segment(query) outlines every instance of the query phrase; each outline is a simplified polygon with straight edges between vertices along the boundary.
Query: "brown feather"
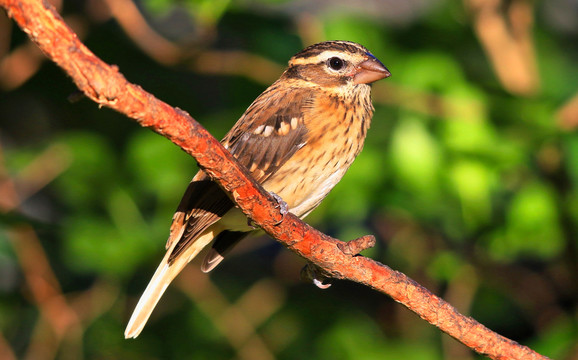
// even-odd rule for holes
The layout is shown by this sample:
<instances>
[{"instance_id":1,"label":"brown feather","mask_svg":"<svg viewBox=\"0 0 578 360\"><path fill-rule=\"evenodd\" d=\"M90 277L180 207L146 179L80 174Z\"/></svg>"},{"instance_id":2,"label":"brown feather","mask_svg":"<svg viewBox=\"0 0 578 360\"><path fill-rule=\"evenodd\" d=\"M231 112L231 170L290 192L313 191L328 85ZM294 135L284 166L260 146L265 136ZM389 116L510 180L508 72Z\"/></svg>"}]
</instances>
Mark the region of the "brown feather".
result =
<instances>
[{"instance_id":1,"label":"brown feather","mask_svg":"<svg viewBox=\"0 0 578 360\"><path fill-rule=\"evenodd\" d=\"M313 96L308 92L302 92L300 97L295 94L288 94L275 83L271 87L274 91L266 91L254 101L244 115L224 138L222 142L237 159L243 165L250 170L256 181L263 182L273 174L298 150L302 147L306 140L307 131L303 123L303 111ZM234 207L233 203L217 184L211 181L207 175L200 171L190 183L174 215L167 247L168 249L174 241L178 241L169 258L170 263L202 232L209 226L217 221L228 211ZM279 133L282 123L287 123L290 129L284 136ZM269 126L273 129L267 136L264 131L256 131L261 125L264 129ZM297 125L292 128L291 123L293 118L297 118ZM271 101L276 106L268 106Z\"/></svg>"},{"instance_id":2,"label":"brown feather","mask_svg":"<svg viewBox=\"0 0 578 360\"><path fill-rule=\"evenodd\" d=\"M241 240L246 237L250 233L246 232L224 231L220 233L214 241L212 247L206 255L201 266L201 270L206 273L214 269L223 260L225 255Z\"/></svg>"},{"instance_id":3,"label":"brown feather","mask_svg":"<svg viewBox=\"0 0 578 360\"><path fill-rule=\"evenodd\" d=\"M313 93L309 91L291 91L277 82L270 87L274 91L267 91L258 97L243 116L225 137L222 142L243 166L250 170L256 181L263 182L271 176L297 151L306 143L307 131L303 120L304 112L309 105L313 98ZM289 127L289 131L280 131L284 123ZM297 119L297 126L292 128L291 123L293 118Z\"/></svg>"},{"instance_id":4,"label":"brown feather","mask_svg":"<svg viewBox=\"0 0 578 360\"><path fill-rule=\"evenodd\" d=\"M170 235L166 245L167 249L171 248L174 242L178 242L172 249L171 254L168 259L169 264L173 262L176 257L178 257L191 242L196 240L197 236L207 228L218 220L228 211L234 206L232 202L228 197L216 183L212 182L204 172L200 171L189 185L180 203L174 216L170 231Z\"/></svg>"}]
</instances>

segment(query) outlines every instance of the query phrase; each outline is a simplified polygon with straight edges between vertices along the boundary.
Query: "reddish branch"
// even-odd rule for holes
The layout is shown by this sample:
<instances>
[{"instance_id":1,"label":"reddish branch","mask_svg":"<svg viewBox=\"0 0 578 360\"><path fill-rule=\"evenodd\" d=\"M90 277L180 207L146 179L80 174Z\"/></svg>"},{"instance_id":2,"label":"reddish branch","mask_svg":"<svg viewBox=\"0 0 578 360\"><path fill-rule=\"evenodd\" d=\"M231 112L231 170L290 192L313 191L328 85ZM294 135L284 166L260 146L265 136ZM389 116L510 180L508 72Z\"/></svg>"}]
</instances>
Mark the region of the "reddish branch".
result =
<instances>
[{"instance_id":1,"label":"reddish branch","mask_svg":"<svg viewBox=\"0 0 578 360\"><path fill-rule=\"evenodd\" d=\"M47 56L64 69L82 91L99 105L109 107L134 119L142 126L147 127L167 138L196 159L199 164L231 197L248 217L285 246L320 268L334 278L351 280L368 286L390 296L432 324L477 352L495 359L546 359L530 349L491 331L476 321L459 313L455 308L403 274L375 261L355 254L366 244L372 243L363 239L350 246L319 232L289 213L283 218L274 199L249 177L246 170L237 164L233 158L222 145L184 111L172 107L156 98L138 86L128 82L115 66L108 65L98 58L79 41L77 37L50 6L38 0L0 0L0 4Z\"/></svg>"}]
</instances>

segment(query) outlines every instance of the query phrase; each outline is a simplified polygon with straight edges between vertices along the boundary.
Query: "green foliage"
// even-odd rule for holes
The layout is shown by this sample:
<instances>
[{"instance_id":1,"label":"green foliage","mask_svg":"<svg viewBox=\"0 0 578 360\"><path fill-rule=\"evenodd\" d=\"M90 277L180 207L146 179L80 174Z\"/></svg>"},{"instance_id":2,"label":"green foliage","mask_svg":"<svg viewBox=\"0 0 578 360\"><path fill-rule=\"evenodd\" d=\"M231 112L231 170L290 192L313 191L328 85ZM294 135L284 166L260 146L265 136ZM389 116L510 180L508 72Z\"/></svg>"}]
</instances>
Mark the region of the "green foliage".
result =
<instances>
[{"instance_id":1,"label":"green foliage","mask_svg":"<svg viewBox=\"0 0 578 360\"><path fill-rule=\"evenodd\" d=\"M524 256L543 258L547 259L560 255L564 245L555 195L552 190L541 184L534 184L530 183L520 190L514 197L507 211L506 226L492 235L488 248L490 254L496 259L508 261Z\"/></svg>"},{"instance_id":2,"label":"green foliage","mask_svg":"<svg viewBox=\"0 0 578 360\"><path fill-rule=\"evenodd\" d=\"M436 351L426 344L417 344L410 340L406 341L395 339L387 340L375 325L361 314L356 314L356 316L344 316L328 331L321 338L318 346L317 355L315 358L336 360L347 359L383 359L385 353L389 357L397 359L420 359L429 360L442 359L434 353Z\"/></svg>"},{"instance_id":3,"label":"green foliage","mask_svg":"<svg viewBox=\"0 0 578 360\"><path fill-rule=\"evenodd\" d=\"M179 151L177 147L163 138L151 132L138 132L129 140L125 163L134 178L134 185L138 187L139 192L145 191L154 196L159 198L159 201L172 203L173 207L176 207L174 201L182 195L187 184L182 182L179 178L183 173L194 172L193 160L183 152ZM163 165L161 169L159 163Z\"/></svg>"},{"instance_id":4,"label":"green foliage","mask_svg":"<svg viewBox=\"0 0 578 360\"><path fill-rule=\"evenodd\" d=\"M56 190L71 207L81 209L99 206L103 197L108 195L108 191L115 181L115 177L113 175L117 173L118 165L114 152L106 138L86 132L66 134L60 139L67 147L73 162L63 176L58 178L55 183Z\"/></svg>"},{"instance_id":5,"label":"green foliage","mask_svg":"<svg viewBox=\"0 0 578 360\"><path fill-rule=\"evenodd\" d=\"M389 152L394 173L398 186L402 189L421 197L430 198L434 198L439 188L438 179L440 175L440 166L442 162L439 145L437 142L426 129L423 123L416 116L410 116L400 119L400 124L393 132L391 144L391 148Z\"/></svg>"},{"instance_id":6,"label":"green foliage","mask_svg":"<svg viewBox=\"0 0 578 360\"><path fill-rule=\"evenodd\" d=\"M569 319L565 318L555 322L541 334L539 339L534 347L536 350L544 354L548 354L552 358L571 358L573 349L575 349L576 342L576 338L578 338L578 329L575 323Z\"/></svg>"}]
</instances>

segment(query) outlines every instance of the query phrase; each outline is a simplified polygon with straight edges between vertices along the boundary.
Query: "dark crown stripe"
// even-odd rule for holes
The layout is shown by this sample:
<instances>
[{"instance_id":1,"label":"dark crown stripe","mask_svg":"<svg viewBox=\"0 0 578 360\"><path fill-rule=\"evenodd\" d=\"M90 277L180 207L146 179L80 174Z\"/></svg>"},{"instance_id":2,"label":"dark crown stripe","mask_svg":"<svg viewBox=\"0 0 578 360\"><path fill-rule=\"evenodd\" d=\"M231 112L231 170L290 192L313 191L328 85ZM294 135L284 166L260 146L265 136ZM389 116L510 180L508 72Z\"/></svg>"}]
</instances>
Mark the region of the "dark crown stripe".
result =
<instances>
[{"instance_id":1,"label":"dark crown stripe","mask_svg":"<svg viewBox=\"0 0 578 360\"><path fill-rule=\"evenodd\" d=\"M296 54L293 58L307 58L316 56L327 50L336 51L344 51L354 53L362 53L364 54L369 52L366 48L358 44L352 42L340 41L328 41L309 46L300 52Z\"/></svg>"}]
</instances>

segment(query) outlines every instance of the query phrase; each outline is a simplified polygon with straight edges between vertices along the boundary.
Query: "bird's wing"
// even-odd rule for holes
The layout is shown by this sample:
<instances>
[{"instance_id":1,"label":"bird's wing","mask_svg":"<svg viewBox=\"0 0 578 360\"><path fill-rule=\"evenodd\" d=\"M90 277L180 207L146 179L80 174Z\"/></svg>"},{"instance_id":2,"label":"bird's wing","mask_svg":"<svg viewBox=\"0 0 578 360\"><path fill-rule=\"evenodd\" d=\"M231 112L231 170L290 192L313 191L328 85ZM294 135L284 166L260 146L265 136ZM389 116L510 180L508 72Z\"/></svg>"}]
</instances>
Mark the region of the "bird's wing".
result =
<instances>
[{"instance_id":1,"label":"bird's wing","mask_svg":"<svg viewBox=\"0 0 578 360\"><path fill-rule=\"evenodd\" d=\"M313 102L313 93L308 91L291 91L291 89L283 89L275 83L257 98L231 130L227 133L222 142L238 161L248 169L257 182L262 183L278 170L294 153L304 146L307 140L307 130L304 124L304 114ZM170 256L169 262L174 259L209 226L218 220L235 205L216 183L212 182L204 172L199 171L189 185L173 218L167 248L171 248L174 241L178 241Z\"/></svg>"},{"instance_id":2,"label":"bird's wing","mask_svg":"<svg viewBox=\"0 0 578 360\"><path fill-rule=\"evenodd\" d=\"M172 263L174 259L180 255L204 230L217 221L228 211L234 206L233 202L227 196L216 183L212 182L209 178L203 171L199 171L195 176L188 186L173 217L166 248L171 253L168 262Z\"/></svg>"},{"instance_id":3,"label":"bird's wing","mask_svg":"<svg viewBox=\"0 0 578 360\"><path fill-rule=\"evenodd\" d=\"M304 115L312 105L313 99L313 93L302 89L292 92L290 88L282 89L274 84L256 99L243 116L229 132L222 141L224 146L229 150L238 161L248 169L257 182L263 183L272 175L297 151L304 146L307 140L307 129L304 124Z\"/></svg>"}]
</instances>

